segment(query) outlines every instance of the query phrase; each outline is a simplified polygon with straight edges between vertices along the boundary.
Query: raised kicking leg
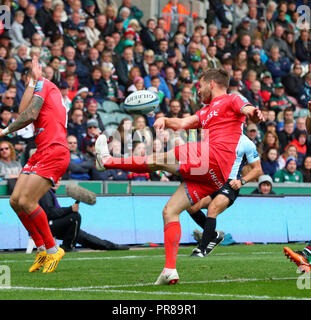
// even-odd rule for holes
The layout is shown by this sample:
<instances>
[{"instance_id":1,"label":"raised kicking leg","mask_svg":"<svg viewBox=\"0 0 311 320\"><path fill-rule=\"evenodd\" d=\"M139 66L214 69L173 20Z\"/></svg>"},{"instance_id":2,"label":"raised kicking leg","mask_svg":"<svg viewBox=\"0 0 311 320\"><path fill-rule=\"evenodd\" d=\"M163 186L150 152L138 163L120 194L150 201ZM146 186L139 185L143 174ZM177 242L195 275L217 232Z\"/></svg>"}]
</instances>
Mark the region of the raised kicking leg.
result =
<instances>
[{"instance_id":1,"label":"raised kicking leg","mask_svg":"<svg viewBox=\"0 0 311 320\"><path fill-rule=\"evenodd\" d=\"M96 158L96 167L99 171L103 171L106 169L119 169L138 173L153 172L159 170L164 170L176 175L178 175L179 164L175 156L175 151L171 150L166 153L155 154L148 156L131 156L126 158L112 157L110 154L107 142L106 136L102 134L96 140L95 146Z\"/></svg>"}]
</instances>

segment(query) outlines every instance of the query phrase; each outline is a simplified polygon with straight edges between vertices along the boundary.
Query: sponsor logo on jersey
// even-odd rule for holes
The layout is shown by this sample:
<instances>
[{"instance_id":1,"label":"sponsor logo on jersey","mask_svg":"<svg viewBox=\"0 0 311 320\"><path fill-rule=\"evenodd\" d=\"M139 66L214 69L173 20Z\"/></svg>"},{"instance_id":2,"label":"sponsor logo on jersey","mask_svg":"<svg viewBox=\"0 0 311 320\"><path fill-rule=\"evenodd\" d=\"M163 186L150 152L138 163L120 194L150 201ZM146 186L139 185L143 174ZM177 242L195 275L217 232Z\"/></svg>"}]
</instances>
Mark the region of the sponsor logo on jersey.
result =
<instances>
[{"instance_id":1,"label":"sponsor logo on jersey","mask_svg":"<svg viewBox=\"0 0 311 320\"><path fill-rule=\"evenodd\" d=\"M219 115L218 112L218 110L214 110L212 111L208 114L206 119L202 121L202 126L206 126L205 125L208 121L214 117Z\"/></svg>"}]
</instances>

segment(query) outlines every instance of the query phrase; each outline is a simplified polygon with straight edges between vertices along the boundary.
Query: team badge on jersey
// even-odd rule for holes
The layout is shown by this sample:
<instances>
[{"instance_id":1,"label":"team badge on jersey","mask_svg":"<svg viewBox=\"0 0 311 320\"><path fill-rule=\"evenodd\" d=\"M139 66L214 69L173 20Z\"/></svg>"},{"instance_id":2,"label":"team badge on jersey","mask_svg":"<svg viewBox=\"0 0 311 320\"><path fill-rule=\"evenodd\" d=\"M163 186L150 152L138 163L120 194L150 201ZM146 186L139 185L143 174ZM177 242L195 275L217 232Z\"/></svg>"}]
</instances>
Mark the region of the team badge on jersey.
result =
<instances>
[{"instance_id":1,"label":"team badge on jersey","mask_svg":"<svg viewBox=\"0 0 311 320\"><path fill-rule=\"evenodd\" d=\"M41 81L38 81L35 87L34 93L39 92L41 92L43 88L43 86L44 80L39 80Z\"/></svg>"}]
</instances>

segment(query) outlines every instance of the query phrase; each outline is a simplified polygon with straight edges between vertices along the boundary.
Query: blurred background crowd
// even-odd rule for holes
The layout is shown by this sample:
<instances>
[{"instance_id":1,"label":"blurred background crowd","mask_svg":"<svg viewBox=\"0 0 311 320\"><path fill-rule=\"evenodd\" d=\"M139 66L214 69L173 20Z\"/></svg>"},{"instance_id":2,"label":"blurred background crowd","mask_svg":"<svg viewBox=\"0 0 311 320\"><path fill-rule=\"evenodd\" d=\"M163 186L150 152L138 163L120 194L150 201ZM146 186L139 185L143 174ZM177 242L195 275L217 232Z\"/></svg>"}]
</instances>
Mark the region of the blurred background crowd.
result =
<instances>
[{"instance_id":1,"label":"blurred background crowd","mask_svg":"<svg viewBox=\"0 0 311 320\"><path fill-rule=\"evenodd\" d=\"M142 155L169 150L176 145L200 139L200 135L194 130L181 133L165 132L162 137L157 137L152 127L156 117L186 117L193 114L202 107L197 94L198 79L205 68L224 68L232 75L228 92L237 92L243 95L255 106L262 110L266 120L258 125L247 122L245 133L256 145L262 160L263 172L276 182L311 182L311 136L306 132L305 122L308 111L307 103L311 98L311 42L308 21L302 28L299 22L298 5L310 5L310 1L220 0L204 1L208 4L204 19L177 0L168 1L157 17L144 17L144 11L132 0L123 0L119 6L112 0L3 0L2 4L10 8L11 20L10 29L2 22L0 40L0 128L4 128L17 117L19 104L25 89L26 74L34 55L38 57L44 71L44 76L60 88L64 104L68 111L68 143L71 153L71 162L63 179L90 180L116 180L173 181L178 179L166 172L156 172L152 174L138 174L117 170L97 171L94 167L94 144L99 134L103 132L109 137L111 151L115 156ZM6 180L15 179L21 168L36 149L33 126L29 125L15 134L11 134L0 141L0 178ZM123 106L125 98L133 91L147 89L158 92L160 104L154 113L146 115L130 115L125 112Z\"/></svg>"}]
</instances>

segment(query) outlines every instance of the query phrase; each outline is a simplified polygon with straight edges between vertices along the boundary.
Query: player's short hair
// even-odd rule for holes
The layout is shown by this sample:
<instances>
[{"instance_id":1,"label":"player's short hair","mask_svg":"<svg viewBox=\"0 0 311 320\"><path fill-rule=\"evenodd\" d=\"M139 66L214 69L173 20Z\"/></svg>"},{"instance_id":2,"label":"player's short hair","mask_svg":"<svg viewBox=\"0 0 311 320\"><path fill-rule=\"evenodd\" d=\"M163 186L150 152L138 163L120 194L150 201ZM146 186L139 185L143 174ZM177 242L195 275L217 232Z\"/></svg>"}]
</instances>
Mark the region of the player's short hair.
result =
<instances>
[{"instance_id":1,"label":"player's short hair","mask_svg":"<svg viewBox=\"0 0 311 320\"><path fill-rule=\"evenodd\" d=\"M209 69L203 72L200 78L203 78L204 81L208 82L212 80L214 81L220 86L228 88L229 86L230 77L229 73L225 70L220 68L217 68L213 69Z\"/></svg>"}]
</instances>

